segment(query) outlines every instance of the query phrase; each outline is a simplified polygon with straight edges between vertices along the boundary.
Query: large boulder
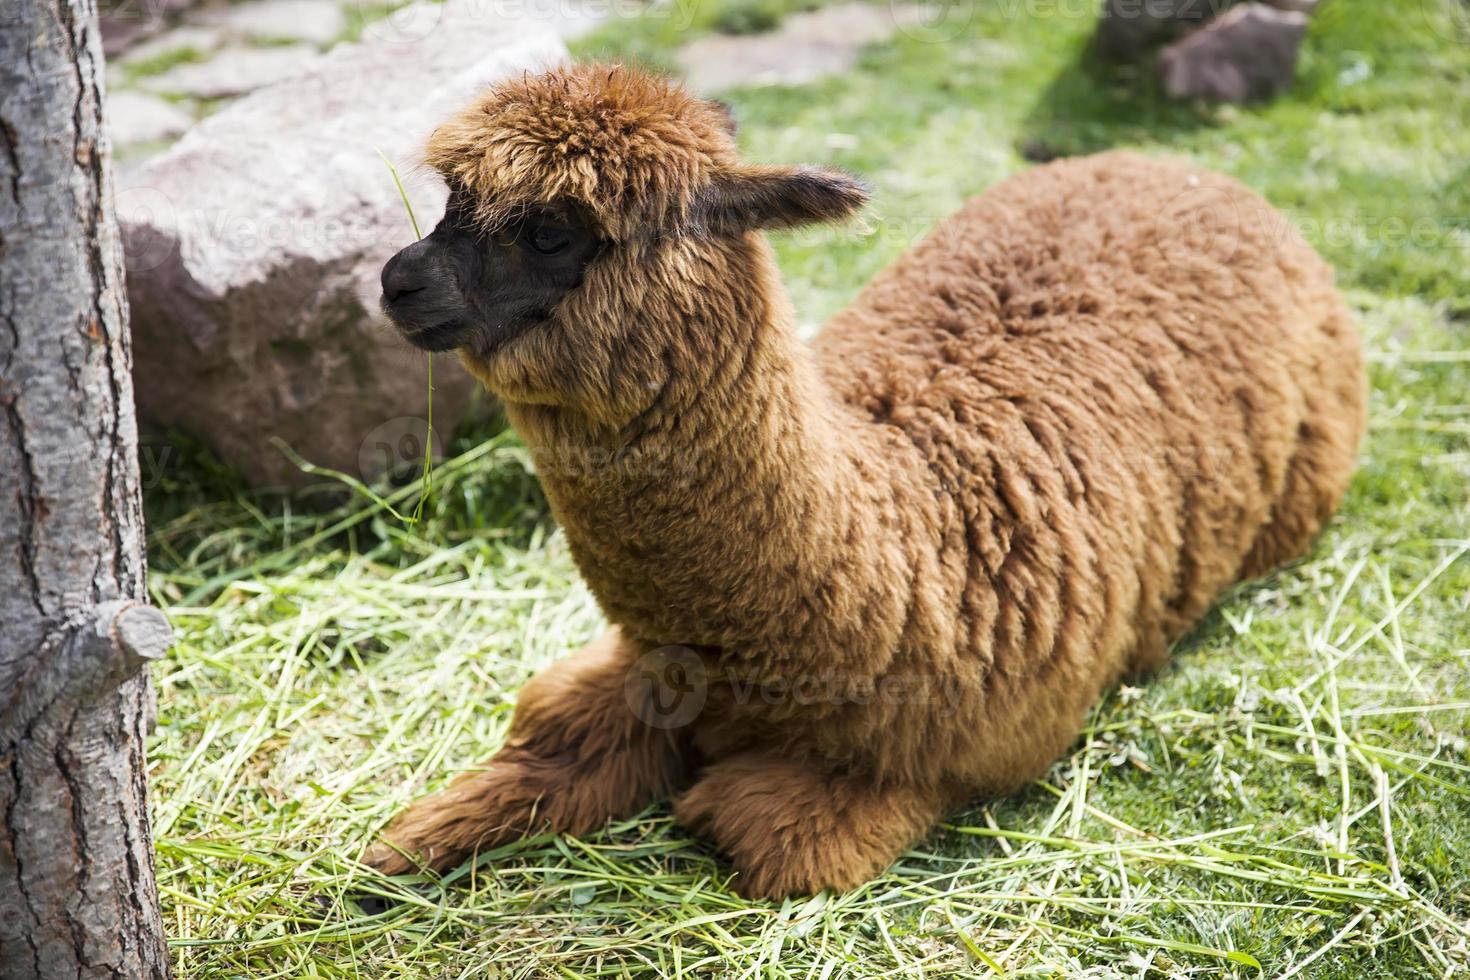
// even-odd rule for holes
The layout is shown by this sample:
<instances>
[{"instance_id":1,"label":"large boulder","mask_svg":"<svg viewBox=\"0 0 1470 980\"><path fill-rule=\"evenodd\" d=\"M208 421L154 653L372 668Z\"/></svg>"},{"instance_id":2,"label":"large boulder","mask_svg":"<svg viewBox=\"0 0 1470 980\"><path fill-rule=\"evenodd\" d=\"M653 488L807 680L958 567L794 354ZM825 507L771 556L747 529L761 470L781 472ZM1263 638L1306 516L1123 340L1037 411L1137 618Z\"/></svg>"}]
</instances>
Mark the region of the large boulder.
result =
<instances>
[{"instance_id":1,"label":"large boulder","mask_svg":"<svg viewBox=\"0 0 1470 980\"><path fill-rule=\"evenodd\" d=\"M309 461L373 479L372 461L386 455L363 449L392 420L426 414L426 356L398 340L378 311L380 266L414 236L383 155L398 162L420 221L431 226L443 206L443 188L411 165L431 127L482 87L515 72L543 69L568 57L552 26L497 18L478 0L413 6L365 28L363 43L341 46L313 62L307 75L259 90L201 122L169 151L120 177L117 203L127 255L127 287L132 310L135 392L141 418L156 428L185 430L206 442L255 485L301 484L306 478L271 442L277 436ZM434 370L436 427L453 425L470 404L475 384L449 355Z\"/></svg>"}]
</instances>

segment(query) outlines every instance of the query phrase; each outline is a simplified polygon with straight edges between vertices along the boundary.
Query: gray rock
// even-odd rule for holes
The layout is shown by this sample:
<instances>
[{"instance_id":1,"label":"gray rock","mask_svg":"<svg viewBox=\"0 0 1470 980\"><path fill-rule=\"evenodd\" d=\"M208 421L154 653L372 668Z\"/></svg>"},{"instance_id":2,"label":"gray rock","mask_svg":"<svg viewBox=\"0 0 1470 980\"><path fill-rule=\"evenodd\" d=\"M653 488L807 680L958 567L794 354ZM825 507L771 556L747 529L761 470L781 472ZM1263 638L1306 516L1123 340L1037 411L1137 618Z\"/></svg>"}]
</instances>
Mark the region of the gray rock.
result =
<instances>
[{"instance_id":1,"label":"gray rock","mask_svg":"<svg viewBox=\"0 0 1470 980\"><path fill-rule=\"evenodd\" d=\"M1292 85L1296 59L1308 19L1302 12L1275 9L1262 3L1250 2L1235 7L1202 29L1178 41L1161 52L1158 69L1165 92L1174 99L1200 99L1238 103L1272 97Z\"/></svg>"},{"instance_id":2,"label":"gray rock","mask_svg":"<svg viewBox=\"0 0 1470 980\"><path fill-rule=\"evenodd\" d=\"M1104 0L1095 38L1095 44L1100 54L1113 61L1130 62L1141 60L1156 47L1197 30L1230 7L1237 0Z\"/></svg>"},{"instance_id":3,"label":"gray rock","mask_svg":"<svg viewBox=\"0 0 1470 980\"><path fill-rule=\"evenodd\" d=\"M165 30L173 16L195 5L199 0L119 0L99 12L99 23L105 54L109 58L122 53L134 45Z\"/></svg>"},{"instance_id":4,"label":"gray rock","mask_svg":"<svg viewBox=\"0 0 1470 980\"><path fill-rule=\"evenodd\" d=\"M161 74L142 79L138 85L149 91L209 99L240 95L275 83L296 80L311 74L316 69L319 56L314 48L303 44L279 47L227 48L205 61L179 65Z\"/></svg>"},{"instance_id":5,"label":"gray rock","mask_svg":"<svg viewBox=\"0 0 1470 980\"><path fill-rule=\"evenodd\" d=\"M124 89L110 93L106 101L105 119L113 144L120 147L174 138L186 131L194 122L193 117L187 112L166 100L153 95Z\"/></svg>"},{"instance_id":6,"label":"gray rock","mask_svg":"<svg viewBox=\"0 0 1470 980\"><path fill-rule=\"evenodd\" d=\"M362 44L342 45L313 63L308 75L252 93L198 124L173 148L127 175L116 200L126 249L133 328L136 396L140 415L154 426L196 433L254 484L307 482L270 441L278 436L309 461L360 475L359 462L382 454L360 451L373 432L394 419L425 414L425 355L400 341L378 312L380 266L413 237L399 194L378 150L398 162L421 223L434 224L445 193L437 181L406 167L434 125L488 83L521 71L541 69L568 57L561 41L549 29L489 16L479 0L424 5L369 26ZM451 427L469 406L476 385L452 357L437 359L435 426Z\"/></svg>"},{"instance_id":7,"label":"gray rock","mask_svg":"<svg viewBox=\"0 0 1470 980\"><path fill-rule=\"evenodd\" d=\"M210 55L224 44L224 31L217 27L198 25L185 25L168 30L131 47L119 60L123 65L132 66L161 57L190 49L201 55Z\"/></svg>"},{"instance_id":8,"label":"gray rock","mask_svg":"<svg viewBox=\"0 0 1470 980\"><path fill-rule=\"evenodd\" d=\"M787 17L777 30L752 36L713 35L697 39L681 49L677 57L690 87L699 92L712 93L739 85L800 85L852 68L862 48L909 27L920 24L926 12L924 7L895 3L882 6L864 3L845 3Z\"/></svg>"},{"instance_id":9,"label":"gray rock","mask_svg":"<svg viewBox=\"0 0 1470 980\"><path fill-rule=\"evenodd\" d=\"M272 39L288 39L316 44L323 44L336 39L346 27L346 18L341 7L333 0L258 0L231 6L223 15L223 24L233 31L249 37Z\"/></svg>"},{"instance_id":10,"label":"gray rock","mask_svg":"<svg viewBox=\"0 0 1470 980\"><path fill-rule=\"evenodd\" d=\"M1141 60L1156 48L1202 28L1234 7L1241 0L1104 0L1095 40L1098 52L1107 59L1120 62L1133 62ZM1266 7L1312 15L1319 0L1265 0Z\"/></svg>"}]
</instances>

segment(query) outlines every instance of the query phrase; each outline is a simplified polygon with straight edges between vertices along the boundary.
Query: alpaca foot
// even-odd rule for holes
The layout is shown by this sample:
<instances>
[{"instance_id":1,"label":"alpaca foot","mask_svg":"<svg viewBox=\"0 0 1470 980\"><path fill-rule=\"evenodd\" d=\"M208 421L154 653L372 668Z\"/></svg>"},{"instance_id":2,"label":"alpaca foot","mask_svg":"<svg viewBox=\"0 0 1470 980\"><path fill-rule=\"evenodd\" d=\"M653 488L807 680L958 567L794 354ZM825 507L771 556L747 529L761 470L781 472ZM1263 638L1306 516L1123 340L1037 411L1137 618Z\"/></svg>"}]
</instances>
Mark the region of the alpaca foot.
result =
<instances>
[{"instance_id":1,"label":"alpaca foot","mask_svg":"<svg viewBox=\"0 0 1470 980\"><path fill-rule=\"evenodd\" d=\"M572 772L554 761L523 757L513 751L502 751L476 771L457 778L446 790L418 801L394 819L381 838L364 852L362 862L389 876L428 869L439 873L454 867L475 851L498 846L546 828L580 834L596 828L600 815L554 804L554 800L567 798Z\"/></svg>"},{"instance_id":2,"label":"alpaca foot","mask_svg":"<svg viewBox=\"0 0 1470 980\"><path fill-rule=\"evenodd\" d=\"M669 793L684 768L685 740L681 733L648 727L630 705L625 687L637 653L613 630L568 659L555 663L532 679L522 690L505 747L479 769L459 777L444 790L410 805L363 855L363 862L388 875L424 869L443 872L473 853L546 830L577 835L589 833L611 819L635 813L657 796Z\"/></svg>"},{"instance_id":3,"label":"alpaca foot","mask_svg":"<svg viewBox=\"0 0 1470 980\"><path fill-rule=\"evenodd\" d=\"M713 841L731 859L738 873L733 886L745 897L774 899L831 889L850 890L878 875L925 833L944 810L940 794L900 785L881 787L865 780L826 773L808 764L750 752L714 763L675 804L676 820Z\"/></svg>"}]
</instances>

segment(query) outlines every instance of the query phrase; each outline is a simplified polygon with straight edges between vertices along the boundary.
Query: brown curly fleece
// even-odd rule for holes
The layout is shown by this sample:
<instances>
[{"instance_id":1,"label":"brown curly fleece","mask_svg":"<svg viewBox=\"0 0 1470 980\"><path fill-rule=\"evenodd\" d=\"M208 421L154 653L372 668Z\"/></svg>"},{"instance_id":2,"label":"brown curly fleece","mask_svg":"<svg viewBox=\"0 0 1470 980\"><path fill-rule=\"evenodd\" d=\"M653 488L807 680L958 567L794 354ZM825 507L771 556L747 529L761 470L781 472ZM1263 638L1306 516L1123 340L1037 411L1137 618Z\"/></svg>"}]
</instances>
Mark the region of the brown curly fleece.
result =
<instances>
[{"instance_id":1,"label":"brown curly fleece","mask_svg":"<svg viewBox=\"0 0 1470 980\"><path fill-rule=\"evenodd\" d=\"M365 859L387 872L452 866L470 853L546 827L581 835L672 793L678 821L709 837L733 861L743 893L766 897L856 886L882 870L954 806L975 795L1007 793L1035 778L1073 741L1090 705L1124 674L1156 668L1222 589L1302 554L1340 501L1364 425L1365 380L1358 337L1326 265L1263 200L1234 181L1183 163L1116 152L1029 169L974 199L871 283L810 347L801 343L762 228L844 217L863 200L860 184L832 171L742 165L725 114L665 81L624 69L588 65L502 84L435 133L428 158L448 179L473 193L488 221L514 207L570 199L591 210L610 244L544 324L486 355L461 352L467 366L498 396L533 452L554 513L613 628L603 638L533 679L521 693L507 746L484 766L404 812ZM678 695L696 699L693 718L676 717Z\"/></svg>"}]
</instances>

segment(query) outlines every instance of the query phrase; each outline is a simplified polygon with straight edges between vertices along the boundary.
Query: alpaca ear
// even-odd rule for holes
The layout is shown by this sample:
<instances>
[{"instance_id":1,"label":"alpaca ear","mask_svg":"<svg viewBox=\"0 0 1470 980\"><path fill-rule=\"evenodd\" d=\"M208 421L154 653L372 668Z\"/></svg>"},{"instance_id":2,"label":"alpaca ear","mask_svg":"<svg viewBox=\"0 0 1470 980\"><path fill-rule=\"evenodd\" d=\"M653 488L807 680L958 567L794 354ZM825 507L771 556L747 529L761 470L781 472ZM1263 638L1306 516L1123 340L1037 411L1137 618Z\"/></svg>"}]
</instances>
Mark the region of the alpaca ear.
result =
<instances>
[{"instance_id":1,"label":"alpaca ear","mask_svg":"<svg viewBox=\"0 0 1470 980\"><path fill-rule=\"evenodd\" d=\"M706 102L720 115L724 127L731 137L738 135L739 126L731 104L723 100L715 99L710 99Z\"/></svg>"},{"instance_id":2,"label":"alpaca ear","mask_svg":"<svg viewBox=\"0 0 1470 980\"><path fill-rule=\"evenodd\" d=\"M735 234L762 228L791 228L814 223L839 221L856 213L869 198L869 190L858 179L841 171L814 167L795 168L747 166L725 172L712 182L695 206L696 225L716 234Z\"/></svg>"}]
</instances>

